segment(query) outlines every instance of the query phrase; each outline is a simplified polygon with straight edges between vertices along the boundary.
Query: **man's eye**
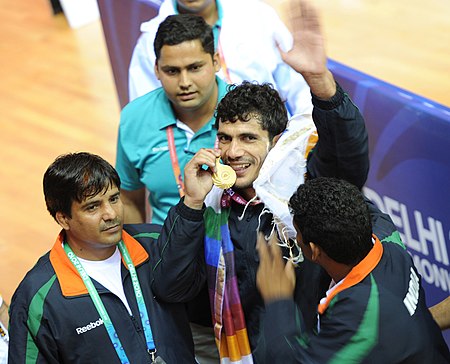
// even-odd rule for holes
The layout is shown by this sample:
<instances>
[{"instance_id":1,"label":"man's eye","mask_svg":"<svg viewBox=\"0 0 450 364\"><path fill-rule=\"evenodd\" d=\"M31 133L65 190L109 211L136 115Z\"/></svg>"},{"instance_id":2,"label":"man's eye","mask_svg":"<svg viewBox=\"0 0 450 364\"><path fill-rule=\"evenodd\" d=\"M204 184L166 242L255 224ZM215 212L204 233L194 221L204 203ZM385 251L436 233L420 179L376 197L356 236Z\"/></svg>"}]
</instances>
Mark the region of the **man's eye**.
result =
<instances>
[{"instance_id":1,"label":"man's eye","mask_svg":"<svg viewBox=\"0 0 450 364\"><path fill-rule=\"evenodd\" d=\"M115 196L111 197L110 201L112 202L110 203L115 203L119 201L119 196Z\"/></svg>"}]
</instances>

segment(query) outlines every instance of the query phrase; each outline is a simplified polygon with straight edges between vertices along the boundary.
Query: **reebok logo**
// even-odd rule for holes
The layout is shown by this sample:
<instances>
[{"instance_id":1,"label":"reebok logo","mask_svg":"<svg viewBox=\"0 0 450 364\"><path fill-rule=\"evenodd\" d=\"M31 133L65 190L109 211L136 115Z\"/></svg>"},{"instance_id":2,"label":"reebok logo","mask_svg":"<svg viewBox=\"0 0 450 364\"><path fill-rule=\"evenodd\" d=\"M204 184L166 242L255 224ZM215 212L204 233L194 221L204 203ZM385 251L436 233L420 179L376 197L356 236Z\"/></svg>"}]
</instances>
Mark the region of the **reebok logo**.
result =
<instances>
[{"instance_id":1,"label":"reebok logo","mask_svg":"<svg viewBox=\"0 0 450 364\"><path fill-rule=\"evenodd\" d=\"M79 335L86 332L91 330L104 324L103 320L100 317L99 320L98 320L94 322L90 322L88 325L81 327L76 328L76 331L78 335Z\"/></svg>"}]
</instances>

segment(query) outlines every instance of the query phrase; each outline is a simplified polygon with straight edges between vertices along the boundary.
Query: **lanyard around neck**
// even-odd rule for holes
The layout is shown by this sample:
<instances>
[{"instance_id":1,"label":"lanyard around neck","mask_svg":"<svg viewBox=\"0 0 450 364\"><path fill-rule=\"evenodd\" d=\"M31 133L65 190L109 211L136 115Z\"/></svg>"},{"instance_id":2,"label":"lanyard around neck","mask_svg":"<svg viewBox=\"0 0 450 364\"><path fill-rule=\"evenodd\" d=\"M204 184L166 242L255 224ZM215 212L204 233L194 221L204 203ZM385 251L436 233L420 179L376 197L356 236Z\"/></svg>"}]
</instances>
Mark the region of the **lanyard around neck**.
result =
<instances>
[{"instance_id":1,"label":"lanyard around neck","mask_svg":"<svg viewBox=\"0 0 450 364\"><path fill-rule=\"evenodd\" d=\"M130 363L114 327L114 326L98 293L91 279L73 251L67 243L63 243L63 247L69 259L79 273L98 312L103 322L112 343L122 364ZM130 272L133 287L138 306L143 329L147 344L147 350L154 360L155 346L151 329L148 313L143 296L136 270L126 247L122 240L118 245L118 247L127 266Z\"/></svg>"},{"instance_id":2,"label":"lanyard around neck","mask_svg":"<svg viewBox=\"0 0 450 364\"><path fill-rule=\"evenodd\" d=\"M221 65L221 67L223 71L225 79L226 80L228 84L232 84L231 76L230 75L229 70L226 63L225 58L220 40L220 36L219 38L218 45L218 54L220 59Z\"/></svg>"},{"instance_id":3,"label":"lanyard around neck","mask_svg":"<svg viewBox=\"0 0 450 364\"><path fill-rule=\"evenodd\" d=\"M184 185L182 173L180 167L178 160L175 143L174 138L173 126L168 126L166 130L167 137L170 156L173 171L175 180L180 197L184 197ZM214 148L218 148L218 140L217 137L214 144Z\"/></svg>"},{"instance_id":4,"label":"lanyard around neck","mask_svg":"<svg viewBox=\"0 0 450 364\"><path fill-rule=\"evenodd\" d=\"M184 185L180 168L177 155L174 139L174 135L173 131L172 126L168 126L166 130L169 149L170 156L175 180L180 197L184 197Z\"/></svg>"}]
</instances>

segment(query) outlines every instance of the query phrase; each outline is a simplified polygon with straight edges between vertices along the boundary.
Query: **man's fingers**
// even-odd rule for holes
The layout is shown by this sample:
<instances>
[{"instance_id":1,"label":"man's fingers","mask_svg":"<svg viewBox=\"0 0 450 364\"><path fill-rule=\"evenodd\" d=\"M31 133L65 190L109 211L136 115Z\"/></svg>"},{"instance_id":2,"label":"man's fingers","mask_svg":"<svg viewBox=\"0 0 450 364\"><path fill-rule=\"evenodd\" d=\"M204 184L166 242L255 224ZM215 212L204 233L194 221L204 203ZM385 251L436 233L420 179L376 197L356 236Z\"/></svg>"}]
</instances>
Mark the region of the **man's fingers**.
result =
<instances>
[{"instance_id":1,"label":"man's fingers","mask_svg":"<svg viewBox=\"0 0 450 364\"><path fill-rule=\"evenodd\" d=\"M212 149L200 149L196 154L188 163L187 165L195 167L196 169L200 169L204 165L208 166L211 170L213 172L215 172L215 162L217 157L220 156L220 152L218 150Z\"/></svg>"},{"instance_id":2,"label":"man's fingers","mask_svg":"<svg viewBox=\"0 0 450 364\"><path fill-rule=\"evenodd\" d=\"M270 255L266 240L263 233L259 232L258 234L257 245L257 250L259 255L260 261L260 265L270 261Z\"/></svg>"},{"instance_id":3,"label":"man's fingers","mask_svg":"<svg viewBox=\"0 0 450 364\"><path fill-rule=\"evenodd\" d=\"M296 277L295 274L294 264L290 261L288 261L285 266L285 275L287 279L291 282L292 286L295 286Z\"/></svg>"}]
</instances>

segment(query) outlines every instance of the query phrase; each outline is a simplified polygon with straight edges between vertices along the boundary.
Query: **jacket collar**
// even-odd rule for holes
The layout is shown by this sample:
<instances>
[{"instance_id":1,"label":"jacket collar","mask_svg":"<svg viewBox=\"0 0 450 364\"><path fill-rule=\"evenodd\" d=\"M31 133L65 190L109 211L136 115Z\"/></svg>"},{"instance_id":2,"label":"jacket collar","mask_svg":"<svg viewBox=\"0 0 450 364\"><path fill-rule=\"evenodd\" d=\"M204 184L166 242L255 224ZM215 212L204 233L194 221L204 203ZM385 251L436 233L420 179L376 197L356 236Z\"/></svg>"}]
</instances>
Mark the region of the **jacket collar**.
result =
<instances>
[{"instance_id":1,"label":"jacket collar","mask_svg":"<svg viewBox=\"0 0 450 364\"><path fill-rule=\"evenodd\" d=\"M88 293L87 289L78 272L70 261L65 252L62 245L65 235L64 229L62 230L58 236L50 252L50 261L54 269L62 290L62 294L67 297L77 296ZM134 238L124 231L122 233L122 238L127 248L133 262L136 267L146 261L149 257L147 251ZM125 267L126 266L122 257L122 261Z\"/></svg>"},{"instance_id":2,"label":"jacket collar","mask_svg":"<svg viewBox=\"0 0 450 364\"><path fill-rule=\"evenodd\" d=\"M373 270L377 266L381 259L383 254L383 247L381 243L377 237L373 235L375 242L373 247L367 256L351 270L347 276L334 287L328 294L325 300L318 305L318 310L319 314L323 314L328 307L331 301L336 295L344 290L349 288L359 283L369 275Z\"/></svg>"}]
</instances>

